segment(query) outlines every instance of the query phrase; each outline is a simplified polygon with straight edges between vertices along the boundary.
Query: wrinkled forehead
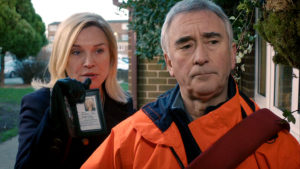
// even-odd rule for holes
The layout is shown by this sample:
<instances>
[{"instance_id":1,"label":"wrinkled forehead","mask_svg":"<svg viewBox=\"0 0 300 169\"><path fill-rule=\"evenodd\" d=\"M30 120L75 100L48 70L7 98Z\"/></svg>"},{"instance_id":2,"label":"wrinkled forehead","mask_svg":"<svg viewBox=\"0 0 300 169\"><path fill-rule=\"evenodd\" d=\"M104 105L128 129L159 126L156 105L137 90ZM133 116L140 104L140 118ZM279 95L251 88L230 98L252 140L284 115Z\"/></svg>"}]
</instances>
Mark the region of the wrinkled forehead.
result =
<instances>
[{"instance_id":1,"label":"wrinkled forehead","mask_svg":"<svg viewBox=\"0 0 300 169\"><path fill-rule=\"evenodd\" d=\"M225 24L219 16L218 16L213 12L206 10L200 10L202 11L183 12L176 15L172 20L172 21L169 26L168 33L169 39L175 36L184 36L189 35L195 33L215 32L225 36L227 35L226 31Z\"/></svg>"}]
</instances>

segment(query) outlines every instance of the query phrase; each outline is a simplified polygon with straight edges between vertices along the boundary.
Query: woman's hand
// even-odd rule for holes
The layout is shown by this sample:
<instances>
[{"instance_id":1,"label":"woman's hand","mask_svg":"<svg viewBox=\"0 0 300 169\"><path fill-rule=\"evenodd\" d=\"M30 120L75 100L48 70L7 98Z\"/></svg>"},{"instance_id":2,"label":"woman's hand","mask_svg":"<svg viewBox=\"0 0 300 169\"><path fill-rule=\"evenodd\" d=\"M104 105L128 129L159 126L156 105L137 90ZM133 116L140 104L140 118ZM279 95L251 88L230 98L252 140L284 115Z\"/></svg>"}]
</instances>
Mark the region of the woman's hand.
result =
<instances>
[{"instance_id":1,"label":"woman's hand","mask_svg":"<svg viewBox=\"0 0 300 169\"><path fill-rule=\"evenodd\" d=\"M53 91L57 85L61 90L62 94L67 97L68 101L71 106L75 105L76 103L80 103L84 102L85 98L85 90L89 89L90 83L91 85L91 80L88 78L82 83L74 79L69 78L65 78L57 81L53 88Z\"/></svg>"},{"instance_id":2,"label":"woman's hand","mask_svg":"<svg viewBox=\"0 0 300 169\"><path fill-rule=\"evenodd\" d=\"M66 97L71 109L76 107L76 103L81 103L85 101L85 90L90 88L89 87L90 83L91 85L91 80L88 78L82 83L74 79L69 78L65 78L57 81L54 86L51 92L50 110L49 117L50 115L49 120L55 130L58 130L62 128L66 129L65 126L66 128L65 122L66 124L65 114L67 114L66 110L65 97Z\"/></svg>"}]
</instances>

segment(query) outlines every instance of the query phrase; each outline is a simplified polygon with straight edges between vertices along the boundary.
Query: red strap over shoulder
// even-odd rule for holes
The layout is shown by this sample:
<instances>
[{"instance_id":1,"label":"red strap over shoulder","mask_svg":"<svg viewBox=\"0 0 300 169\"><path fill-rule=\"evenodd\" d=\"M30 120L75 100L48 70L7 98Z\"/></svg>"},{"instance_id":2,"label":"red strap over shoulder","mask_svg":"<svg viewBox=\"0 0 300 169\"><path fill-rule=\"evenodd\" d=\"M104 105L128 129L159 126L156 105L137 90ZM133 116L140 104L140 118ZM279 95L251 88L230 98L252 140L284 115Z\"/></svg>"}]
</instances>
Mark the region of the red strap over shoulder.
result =
<instances>
[{"instance_id":1,"label":"red strap over shoulder","mask_svg":"<svg viewBox=\"0 0 300 169\"><path fill-rule=\"evenodd\" d=\"M223 136L218 140L209 148L204 152L203 152L194 160L191 163L186 169L229 169L235 168L258 148L264 143L277 134L280 130L285 129L289 130L290 128L289 124L283 120L267 109L260 109L249 116L243 120L235 126Z\"/></svg>"}]
</instances>

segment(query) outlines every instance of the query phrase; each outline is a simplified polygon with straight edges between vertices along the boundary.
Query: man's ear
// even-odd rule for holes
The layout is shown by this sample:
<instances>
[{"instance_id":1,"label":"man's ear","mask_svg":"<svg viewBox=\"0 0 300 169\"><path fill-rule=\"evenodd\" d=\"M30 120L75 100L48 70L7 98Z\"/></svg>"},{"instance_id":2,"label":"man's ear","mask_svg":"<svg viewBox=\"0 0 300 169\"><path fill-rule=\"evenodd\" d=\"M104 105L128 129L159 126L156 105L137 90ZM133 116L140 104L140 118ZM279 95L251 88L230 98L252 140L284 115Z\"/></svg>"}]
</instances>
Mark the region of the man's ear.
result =
<instances>
[{"instance_id":1,"label":"man's ear","mask_svg":"<svg viewBox=\"0 0 300 169\"><path fill-rule=\"evenodd\" d=\"M170 76L174 77L173 69L172 64L172 62L168 54L165 53L164 56L165 62L170 75Z\"/></svg>"},{"instance_id":2,"label":"man's ear","mask_svg":"<svg viewBox=\"0 0 300 169\"><path fill-rule=\"evenodd\" d=\"M237 49L236 48L236 44L234 43L232 43L231 50L231 69L233 70L235 68L236 62L236 53Z\"/></svg>"}]
</instances>

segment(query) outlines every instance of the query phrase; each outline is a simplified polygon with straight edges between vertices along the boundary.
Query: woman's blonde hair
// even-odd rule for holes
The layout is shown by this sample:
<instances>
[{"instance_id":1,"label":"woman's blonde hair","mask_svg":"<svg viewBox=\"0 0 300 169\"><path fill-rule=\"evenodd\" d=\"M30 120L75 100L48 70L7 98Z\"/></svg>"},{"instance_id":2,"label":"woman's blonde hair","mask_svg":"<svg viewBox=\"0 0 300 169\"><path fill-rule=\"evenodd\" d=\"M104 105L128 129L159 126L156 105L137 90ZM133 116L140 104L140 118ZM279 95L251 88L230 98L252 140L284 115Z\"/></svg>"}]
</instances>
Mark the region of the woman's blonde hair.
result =
<instances>
[{"instance_id":1,"label":"woman's blonde hair","mask_svg":"<svg viewBox=\"0 0 300 169\"><path fill-rule=\"evenodd\" d=\"M51 56L49 61L48 68L50 75L50 82L46 84L38 83L36 81L32 83L34 87L39 86L49 87L53 87L57 80L62 78L66 78L66 68L68 63L70 51L72 46L81 30L87 27L92 26L96 26L100 28L104 33L109 43L110 57L110 70L107 78L104 83L107 94L113 99L119 102L126 103L128 95L124 92L120 86L117 81L117 65L118 61L117 44L115 37L111 28L109 25L100 15L91 13L78 13L71 16L61 23L60 24L54 38Z\"/></svg>"}]
</instances>

